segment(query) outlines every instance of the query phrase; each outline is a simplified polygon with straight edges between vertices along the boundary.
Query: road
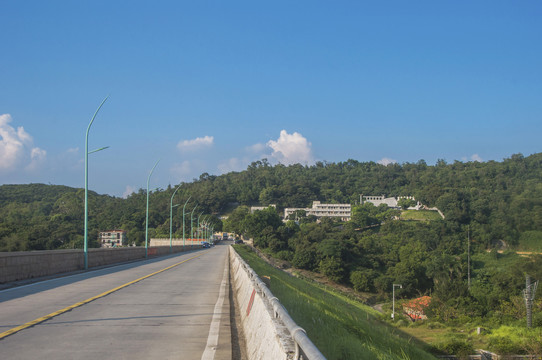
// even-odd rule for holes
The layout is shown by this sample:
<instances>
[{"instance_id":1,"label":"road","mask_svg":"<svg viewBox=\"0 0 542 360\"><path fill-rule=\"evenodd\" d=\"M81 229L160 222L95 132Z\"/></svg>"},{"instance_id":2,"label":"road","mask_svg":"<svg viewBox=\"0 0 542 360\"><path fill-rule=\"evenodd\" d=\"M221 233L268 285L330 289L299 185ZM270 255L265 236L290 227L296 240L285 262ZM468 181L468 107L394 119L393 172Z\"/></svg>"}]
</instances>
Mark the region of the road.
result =
<instances>
[{"instance_id":1,"label":"road","mask_svg":"<svg viewBox=\"0 0 542 360\"><path fill-rule=\"evenodd\" d=\"M5 359L189 359L216 360L231 359L231 352L228 264L227 259L228 245L218 245L210 249L199 250L96 270L8 289L0 291L0 358ZM33 321L40 323L32 326Z\"/></svg>"}]
</instances>

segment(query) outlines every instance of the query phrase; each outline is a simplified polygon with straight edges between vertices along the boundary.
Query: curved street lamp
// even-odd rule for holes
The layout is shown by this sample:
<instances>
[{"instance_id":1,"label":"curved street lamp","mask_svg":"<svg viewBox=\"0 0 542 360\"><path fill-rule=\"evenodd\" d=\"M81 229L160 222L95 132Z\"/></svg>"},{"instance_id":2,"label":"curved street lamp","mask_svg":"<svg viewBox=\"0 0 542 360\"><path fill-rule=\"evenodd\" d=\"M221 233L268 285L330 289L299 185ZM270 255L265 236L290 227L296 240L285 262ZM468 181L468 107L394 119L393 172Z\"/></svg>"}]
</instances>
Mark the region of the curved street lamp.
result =
<instances>
[{"instance_id":1,"label":"curved street lamp","mask_svg":"<svg viewBox=\"0 0 542 360\"><path fill-rule=\"evenodd\" d=\"M173 201L174 196L177 191L180 188L181 184L179 184L173 193L172 197L171 195L170 208L170 253L172 253L172 210L174 206ZM175 206L179 206L181 204L176 204Z\"/></svg>"},{"instance_id":2,"label":"curved street lamp","mask_svg":"<svg viewBox=\"0 0 542 360\"><path fill-rule=\"evenodd\" d=\"M86 131L85 146L85 192L84 213L85 211L84 220L84 269L87 270L88 268L88 154L89 156L88 145L88 140L90 128L97 114L109 96L107 96L102 102L97 109L94 114L88 126ZM95 150L90 153L93 153L107 148L109 147L104 147Z\"/></svg>"},{"instance_id":3,"label":"curved street lamp","mask_svg":"<svg viewBox=\"0 0 542 360\"><path fill-rule=\"evenodd\" d=\"M210 217L210 215L205 215L204 218L205 222L204 220L205 235L205 239L210 242L209 239L209 234L210 226L211 224L209 219Z\"/></svg>"},{"instance_id":4,"label":"curved street lamp","mask_svg":"<svg viewBox=\"0 0 542 360\"><path fill-rule=\"evenodd\" d=\"M208 223L206 219L208 216L209 215L204 215L201 222L202 234L203 239L205 240L207 239Z\"/></svg>"},{"instance_id":5,"label":"curved street lamp","mask_svg":"<svg viewBox=\"0 0 542 360\"><path fill-rule=\"evenodd\" d=\"M154 170L158 164L160 160L158 160L153 167L148 176L147 183L147 195L146 200L147 198L146 205L146 223L145 244L145 257L147 260L148 256L148 224L149 204L149 184L151 176Z\"/></svg>"},{"instance_id":6,"label":"curved street lamp","mask_svg":"<svg viewBox=\"0 0 542 360\"><path fill-rule=\"evenodd\" d=\"M193 219L194 221L193 214L194 211L197 207L197 203L196 205L192 211L191 214L191 221L190 234L190 238L193 239Z\"/></svg>"},{"instance_id":7,"label":"curved street lamp","mask_svg":"<svg viewBox=\"0 0 542 360\"><path fill-rule=\"evenodd\" d=\"M202 214L203 214L203 210L198 216L197 218L197 222L196 233L198 235L198 239L199 237L198 233L199 234L201 230L200 227L200 220L199 220Z\"/></svg>"},{"instance_id":8,"label":"curved street lamp","mask_svg":"<svg viewBox=\"0 0 542 360\"><path fill-rule=\"evenodd\" d=\"M191 194L188 199L186 201L183 207L183 248L184 250L185 242L185 208L187 204L191 197Z\"/></svg>"}]
</instances>

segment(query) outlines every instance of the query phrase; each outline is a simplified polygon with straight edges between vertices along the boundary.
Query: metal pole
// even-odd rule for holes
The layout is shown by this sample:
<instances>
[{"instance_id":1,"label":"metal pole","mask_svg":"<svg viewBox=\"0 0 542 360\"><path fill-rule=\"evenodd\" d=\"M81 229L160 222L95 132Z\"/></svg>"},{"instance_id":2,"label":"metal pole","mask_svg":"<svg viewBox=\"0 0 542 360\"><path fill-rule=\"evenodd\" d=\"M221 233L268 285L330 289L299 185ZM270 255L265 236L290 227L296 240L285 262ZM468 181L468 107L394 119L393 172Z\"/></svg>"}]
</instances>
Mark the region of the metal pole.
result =
<instances>
[{"instance_id":1,"label":"metal pole","mask_svg":"<svg viewBox=\"0 0 542 360\"><path fill-rule=\"evenodd\" d=\"M207 219L208 219L208 215L204 215L203 218L202 222L203 230L203 236L206 241L208 240L208 235L209 223Z\"/></svg>"},{"instance_id":2,"label":"metal pole","mask_svg":"<svg viewBox=\"0 0 542 360\"><path fill-rule=\"evenodd\" d=\"M392 308L392 313L391 318L394 319L395 305L395 285L393 285L393 297L392 295L393 300L392 305L393 303Z\"/></svg>"},{"instance_id":3,"label":"metal pole","mask_svg":"<svg viewBox=\"0 0 542 360\"><path fill-rule=\"evenodd\" d=\"M172 251L172 218L173 200L174 196L177 191L180 187L182 185L178 185L171 197L170 206L170 254ZM177 205L174 206L178 206L178 203Z\"/></svg>"},{"instance_id":4,"label":"metal pole","mask_svg":"<svg viewBox=\"0 0 542 360\"><path fill-rule=\"evenodd\" d=\"M402 288L402 285L400 284L393 284L393 292L392 313L391 318L394 319L395 307L395 288L396 286Z\"/></svg>"},{"instance_id":5,"label":"metal pole","mask_svg":"<svg viewBox=\"0 0 542 360\"><path fill-rule=\"evenodd\" d=\"M191 197L191 194L188 199L186 201L183 207L183 249L185 245L185 208L187 204Z\"/></svg>"},{"instance_id":6,"label":"metal pole","mask_svg":"<svg viewBox=\"0 0 542 360\"><path fill-rule=\"evenodd\" d=\"M149 204L149 184L151 176L154 170L158 164L160 160L158 160L153 167L148 176L147 183L146 212L146 223L145 244L145 257L147 260L148 256L148 224Z\"/></svg>"},{"instance_id":7,"label":"metal pole","mask_svg":"<svg viewBox=\"0 0 542 360\"><path fill-rule=\"evenodd\" d=\"M200 222L199 220L201 216L204 213L202 212L201 212L197 219L196 235L197 233L198 237L201 230L200 229ZM199 239L199 237L197 238Z\"/></svg>"},{"instance_id":8,"label":"metal pole","mask_svg":"<svg viewBox=\"0 0 542 360\"><path fill-rule=\"evenodd\" d=\"M192 240L193 238L193 213L196 208L197 208L197 203L196 205L192 211L191 214L191 230L190 232L191 236L190 236Z\"/></svg>"},{"instance_id":9,"label":"metal pole","mask_svg":"<svg viewBox=\"0 0 542 360\"><path fill-rule=\"evenodd\" d=\"M205 216L203 216L201 223L201 227L200 232L203 239L205 239L206 233L206 227Z\"/></svg>"},{"instance_id":10,"label":"metal pole","mask_svg":"<svg viewBox=\"0 0 542 360\"><path fill-rule=\"evenodd\" d=\"M530 328L532 327L532 300L531 287L531 283L530 276L526 274L526 292L525 290L526 296L525 294L526 302L526 311L527 323L527 327Z\"/></svg>"},{"instance_id":11,"label":"metal pole","mask_svg":"<svg viewBox=\"0 0 542 360\"><path fill-rule=\"evenodd\" d=\"M108 98L108 95L102 102L98 108L95 112L88 126L86 131L85 146L85 196L84 209L85 213L84 218L84 270L88 269L88 153L89 155L88 147L88 143L89 131L92 124L97 114L105 102Z\"/></svg>"}]
</instances>

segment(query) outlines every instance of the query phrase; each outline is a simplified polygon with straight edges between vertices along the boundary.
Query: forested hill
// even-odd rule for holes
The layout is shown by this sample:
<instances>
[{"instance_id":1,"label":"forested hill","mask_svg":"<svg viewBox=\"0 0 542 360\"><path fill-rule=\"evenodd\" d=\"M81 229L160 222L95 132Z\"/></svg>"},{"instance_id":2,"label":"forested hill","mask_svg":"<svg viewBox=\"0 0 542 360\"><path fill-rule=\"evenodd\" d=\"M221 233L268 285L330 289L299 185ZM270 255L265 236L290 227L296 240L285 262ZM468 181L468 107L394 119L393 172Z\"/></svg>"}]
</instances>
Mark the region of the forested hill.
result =
<instances>
[{"instance_id":1,"label":"forested hill","mask_svg":"<svg viewBox=\"0 0 542 360\"><path fill-rule=\"evenodd\" d=\"M493 240L505 240L513 246L524 232L542 229L542 152L526 157L518 153L500 162L456 162L449 164L442 160L432 167L423 162L383 165L372 162L360 162L353 160L336 163L319 162L312 166L293 165L289 166L279 165L272 166L265 160L254 162L245 171L216 176L203 174L191 183L182 183L174 202L183 204L191 196L188 207L198 204L198 213L219 215L231 210L231 204L252 205L276 204L278 208L310 206L314 200L336 203L357 203L360 195L412 195L427 206L436 206L444 212L447 221L470 225L482 241L489 245ZM64 248L80 247L83 234L83 190L54 185L31 184L27 185L0 185L0 251ZM138 243L144 241L146 195L143 189L125 199L90 193L89 206L90 215L89 238L96 239L99 231L116 228L127 230L129 239ZM149 224L151 236L169 234L169 219L170 201L175 186L152 191ZM182 234L182 205L174 208L174 232Z\"/></svg>"}]
</instances>

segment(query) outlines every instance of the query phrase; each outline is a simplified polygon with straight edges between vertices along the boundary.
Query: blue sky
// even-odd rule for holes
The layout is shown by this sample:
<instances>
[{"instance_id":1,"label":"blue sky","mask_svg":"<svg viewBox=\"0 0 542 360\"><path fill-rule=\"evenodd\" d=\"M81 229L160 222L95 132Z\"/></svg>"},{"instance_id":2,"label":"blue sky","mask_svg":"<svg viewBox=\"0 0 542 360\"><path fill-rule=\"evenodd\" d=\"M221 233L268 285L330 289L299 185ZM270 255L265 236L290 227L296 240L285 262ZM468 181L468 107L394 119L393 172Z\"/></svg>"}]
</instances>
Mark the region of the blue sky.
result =
<instances>
[{"instance_id":1,"label":"blue sky","mask_svg":"<svg viewBox=\"0 0 542 360\"><path fill-rule=\"evenodd\" d=\"M119 197L146 187L147 176L157 160L161 159L151 178L151 188L163 188L196 178L203 172L216 175L245 169L253 161L266 157L271 162L312 164L316 161L416 162L422 158L432 165L438 159L466 161L500 161L517 152L527 155L542 151L542 1L533 1L172 1L0 1L2 23L0 67L0 184L23 183L47 183L84 187L84 137L90 119L103 98L110 95L90 129L89 148L111 147L89 156L89 189Z\"/></svg>"}]
</instances>

